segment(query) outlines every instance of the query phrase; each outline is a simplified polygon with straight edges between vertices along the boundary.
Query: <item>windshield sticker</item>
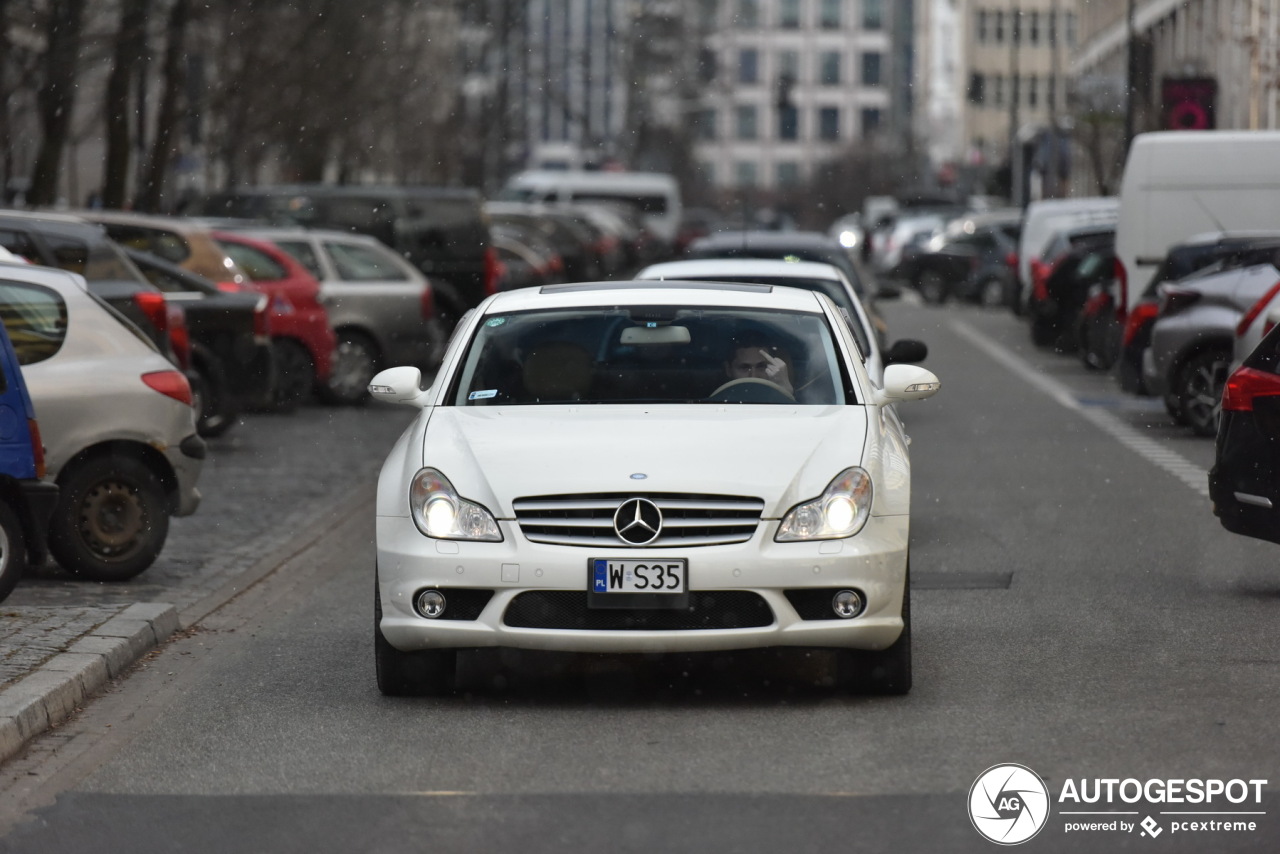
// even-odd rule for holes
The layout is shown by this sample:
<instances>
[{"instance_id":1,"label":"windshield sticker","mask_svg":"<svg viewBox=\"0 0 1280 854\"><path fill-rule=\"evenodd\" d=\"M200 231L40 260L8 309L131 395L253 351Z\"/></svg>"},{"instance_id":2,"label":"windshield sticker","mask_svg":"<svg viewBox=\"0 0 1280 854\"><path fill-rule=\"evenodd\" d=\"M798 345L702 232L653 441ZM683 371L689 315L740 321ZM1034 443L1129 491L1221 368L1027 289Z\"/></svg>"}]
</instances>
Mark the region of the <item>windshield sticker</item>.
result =
<instances>
[{"instance_id":1,"label":"windshield sticker","mask_svg":"<svg viewBox=\"0 0 1280 854\"><path fill-rule=\"evenodd\" d=\"M498 317L487 320L485 325L488 327L497 327L502 325L506 322L506 318L502 317Z\"/></svg>"},{"instance_id":2,"label":"windshield sticker","mask_svg":"<svg viewBox=\"0 0 1280 854\"><path fill-rule=\"evenodd\" d=\"M490 389L488 390L473 391L469 395L467 400L473 400L488 399L496 397L497 393L497 389Z\"/></svg>"}]
</instances>

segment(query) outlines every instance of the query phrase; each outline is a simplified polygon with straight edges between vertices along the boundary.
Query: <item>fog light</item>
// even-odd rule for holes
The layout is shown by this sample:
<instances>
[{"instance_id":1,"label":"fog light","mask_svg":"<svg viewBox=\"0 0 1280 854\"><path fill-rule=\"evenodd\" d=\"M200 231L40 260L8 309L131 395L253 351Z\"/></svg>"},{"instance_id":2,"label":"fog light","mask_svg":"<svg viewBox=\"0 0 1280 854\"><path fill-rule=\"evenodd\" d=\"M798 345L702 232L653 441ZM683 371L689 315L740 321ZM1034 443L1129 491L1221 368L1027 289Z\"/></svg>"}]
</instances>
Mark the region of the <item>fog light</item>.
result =
<instances>
[{"instance_id":1,"label":"fog light","mask_svg":"<svg viewBox=\"0 0 1280 854\"><path fill-rule=\"evenodd\" d=\"M431 619L440 618L446 609L446 598L439 590L427 590L420 594L417 600L417 609L422 616Z\"/></svg>"},{"instance_id":2,"label":"fog light","mask_svg":"<svg viewBox=\"0 0 1280 854\"><path fill-rule=\"evenodd\" d=\"M863 599L858 593L852 590L841 590L834 595L832 602L832 607L835 614L842 619L850 619L859 615L864 607Z\"/></svg>"}]
</instances>

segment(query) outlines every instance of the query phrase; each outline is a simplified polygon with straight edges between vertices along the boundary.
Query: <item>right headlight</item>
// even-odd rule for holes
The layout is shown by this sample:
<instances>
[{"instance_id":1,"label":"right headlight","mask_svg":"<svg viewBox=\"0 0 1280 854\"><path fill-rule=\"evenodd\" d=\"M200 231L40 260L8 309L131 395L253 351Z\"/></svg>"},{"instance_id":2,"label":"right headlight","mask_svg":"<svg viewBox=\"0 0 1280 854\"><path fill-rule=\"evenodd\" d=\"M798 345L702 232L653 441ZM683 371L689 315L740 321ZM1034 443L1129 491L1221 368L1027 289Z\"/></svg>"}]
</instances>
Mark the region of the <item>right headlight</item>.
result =
<instances>
[{"instance_id":1,"label":"right headlight","mask_svg":"<svg viewBox=\"0 0 1280 854\"><path fill-rule=\"evenodd\" d=\"M492 514L483 506L461 498L445 476L434 468L423 468L415 475L411 483L409 501L412 518L420 531L427 536L437 539L501 542L503 537Z\"/></svg>"},{"instance_id":2,"label":"right headlight","mask_svg":"<svg viewBox=\"0 0 1280 854\"><path fill-rule=\"evenodd\" d=\"M783 518L775 538L776 542L793 542L845 538L858 534L868 519L872 501L872 482L868 473L860 467L851 467L840 473L827 487L821 496L793 507Z\"/></svg>"}]
</instances>

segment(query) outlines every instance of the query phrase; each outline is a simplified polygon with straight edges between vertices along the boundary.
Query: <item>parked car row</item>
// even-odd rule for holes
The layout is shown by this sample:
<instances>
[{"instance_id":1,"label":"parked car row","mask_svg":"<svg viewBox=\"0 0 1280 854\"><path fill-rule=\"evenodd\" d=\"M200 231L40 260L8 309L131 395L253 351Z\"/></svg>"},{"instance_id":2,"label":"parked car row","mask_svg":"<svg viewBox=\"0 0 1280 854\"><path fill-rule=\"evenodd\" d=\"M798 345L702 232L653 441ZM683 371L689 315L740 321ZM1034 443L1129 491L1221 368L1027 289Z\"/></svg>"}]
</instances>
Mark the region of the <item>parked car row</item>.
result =
<instances>
[{"instance_id":1,"label":"parked car row","mask_svg":"<svg viewBox=\"0 0 1280 854\"><path fill-rule=\"evenodd\" d=\"M1163 132L1139 135L1129 152L1119 197L1055 200L1033 203L1024 217L1019 279L1025 298L1011 307L1027 313L1033 343L1077 354L1086 368L1113 371L1121 390L1160 398L1173 421L1199 436L1216 437L1215 462L1208 477L1213 510L1227 530L1280 543L1280 489L1277 485L1280 439L1280 320L1280 199L1272 182L1280 157L1280 132Z\"/></svg>"}]
</instances>

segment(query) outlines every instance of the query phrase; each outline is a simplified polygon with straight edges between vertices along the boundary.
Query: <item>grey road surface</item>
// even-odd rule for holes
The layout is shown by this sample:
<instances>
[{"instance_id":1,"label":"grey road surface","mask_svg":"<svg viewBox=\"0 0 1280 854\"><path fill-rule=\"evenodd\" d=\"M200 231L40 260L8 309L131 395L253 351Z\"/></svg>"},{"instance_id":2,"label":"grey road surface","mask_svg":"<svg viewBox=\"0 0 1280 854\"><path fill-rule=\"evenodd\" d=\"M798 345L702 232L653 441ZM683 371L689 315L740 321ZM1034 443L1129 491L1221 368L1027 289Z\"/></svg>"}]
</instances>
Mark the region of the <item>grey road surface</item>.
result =
<instances>
[{"instance_id":1,"label":"grey road surface","mask_svg":"<svg viewBox=\"0 0 1280 854\"><path fill-rule=\"evenodd\" d=\"M490 654L467 657L456 697L390 700L377 694L372 672L372 516L360 513L146 661L138 671L7 767L0 787L0 852L275 851L993 851L968 817L970 787L986 768L1019 762L1044 778L1052 810L1026 851L1263 851L1280 849L1276 791L1280 686L1280 566L1274 547L1228 534L1218 525L1192 475L1211 461L1211 443L1191 439L1064 358L1030 350L1024 326L1003 313L888 305L894 334L924 337L944 390L931 401L901 406L912 440L914 479L912 549L915 688L903 698L842 697L816 684L819 657L752 655L669 659ZM1152 819L1159 835L1103 829L1068 832L1074 806L1057 800L1065 782L1098 779L1265 779L1259 802L1189 806L1114 803L1095 823ZM1254 821L1251 832L1175 829L1175 822ZM1234 815L1192 817L1170 813L1211 810Z\"/></svg>"}]
</instances>

